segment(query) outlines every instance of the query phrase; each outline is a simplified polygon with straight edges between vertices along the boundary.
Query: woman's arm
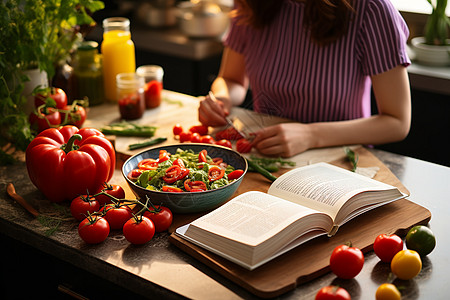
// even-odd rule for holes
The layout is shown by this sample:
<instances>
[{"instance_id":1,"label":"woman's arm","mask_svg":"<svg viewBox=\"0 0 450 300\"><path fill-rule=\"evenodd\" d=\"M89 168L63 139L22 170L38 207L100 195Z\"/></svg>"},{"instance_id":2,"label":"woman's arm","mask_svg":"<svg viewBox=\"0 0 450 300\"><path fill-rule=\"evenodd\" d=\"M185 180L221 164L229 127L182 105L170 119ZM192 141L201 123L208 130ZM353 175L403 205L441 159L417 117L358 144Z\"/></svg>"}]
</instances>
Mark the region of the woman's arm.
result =
<instances>
[{"instance_id":1,"label":"woman's arm","mask_svg":"<svg viewBox=\"0 0 450 300\"><path fill-rule=\"evenodd\" d=\"M248 79L245 73L245 64L243 56L229 48L225 47L223 53L221 64L218 76L212 84L211 89L218 101L215 101L208 96L206 96L204 100L201 101L198 111L199 115L199 120L202 124L210 126L221 126L226 124L224 117L229 114L231 107L240 104L244 101L248 87Z\"/></svg>"},{"instance_id":2,"label":"woman's arm","mask_svg":"<svg viewBox=\"0 0 450 300\"><path fill-rule=\"evenodd\" d=\"M289 157L312 148L317 148L342 145L361 144L382 144L401 140L405 138L409 131L411 119L411 105L409 81L407 71L404 66L399 66L384 73L372 76L372 84L379 113L368 118L334 122L323 122L307 124L295 123L280 124L266 128L258 132L253 142L255 148L263 154L270 155Z\"/></svg>"}]
</instances>

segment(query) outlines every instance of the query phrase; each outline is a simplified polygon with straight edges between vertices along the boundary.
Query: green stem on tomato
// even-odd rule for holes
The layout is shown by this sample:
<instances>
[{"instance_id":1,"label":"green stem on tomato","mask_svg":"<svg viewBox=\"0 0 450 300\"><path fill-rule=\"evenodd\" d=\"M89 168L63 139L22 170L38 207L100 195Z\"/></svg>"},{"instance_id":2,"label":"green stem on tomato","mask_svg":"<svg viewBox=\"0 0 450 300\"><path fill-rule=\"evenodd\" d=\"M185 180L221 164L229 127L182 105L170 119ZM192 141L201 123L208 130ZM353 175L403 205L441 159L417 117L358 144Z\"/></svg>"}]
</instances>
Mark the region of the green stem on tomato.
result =
<instances>
[{"instance_id":1,"label":"green stem on tomato","mask_svg":"<svg viewBox=\"0 0 450 300\"><path fill-rule=\"evenodd\" d=\"M82 136L79 134L73 134L75 135L71 136L69 140L65 146L63 145L64 148L62 149L66 152L64 153L69 153L70 151L75 150L75 146L74 144L75 140L82 140Z\"/></svg>"}]
</instances>

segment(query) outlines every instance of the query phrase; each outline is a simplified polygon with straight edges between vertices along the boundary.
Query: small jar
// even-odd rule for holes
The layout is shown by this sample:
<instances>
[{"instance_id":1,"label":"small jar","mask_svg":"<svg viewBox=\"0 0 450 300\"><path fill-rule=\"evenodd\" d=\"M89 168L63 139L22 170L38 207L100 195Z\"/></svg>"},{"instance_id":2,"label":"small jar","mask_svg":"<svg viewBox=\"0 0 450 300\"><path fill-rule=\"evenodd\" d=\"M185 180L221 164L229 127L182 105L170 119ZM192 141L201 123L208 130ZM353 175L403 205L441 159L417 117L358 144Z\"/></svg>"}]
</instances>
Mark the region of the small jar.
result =
<instances>
[{"instance_id":1,"label":"small jar","mask_svg":"<svg viewBox=\"0 0 450 300\"><path fill-rule=\"evenodd\" d=\"M145 65L137 68L136 73L145 79L146 84L144 93L145 95L146 108L155 108L160 106L162 98L161 94L163 87L163 78L164 72L162 66L152 65Z\"/></svg>"},{"instance_id":2,"label":"small jar","mask_svg":"<svg viewBox=\"0 0 450 300\"><path fill-rule=\"evenodd\" d=\"M89 106L93 106L101 104L104 102L103 75L101 54L98 53L98 43L93 41L86 41L81 43L77 50L73 63L74 73L73 81L74 99L83 99L87 97L89 101Z\"/></svg>"},{"instance_id":3,"label":"small jar","mask_svg":"<svg viewBox=\"0 0 450 300\"><path fill-rule=\"evenodd\" d=\"M139 76L135 73L121 73L116 76L117 94L118 101L120 114L122 119L127 120L132 120L141 118L145 110L144 88L145 82L144 78Z\"/></svg>"}]
</instances>

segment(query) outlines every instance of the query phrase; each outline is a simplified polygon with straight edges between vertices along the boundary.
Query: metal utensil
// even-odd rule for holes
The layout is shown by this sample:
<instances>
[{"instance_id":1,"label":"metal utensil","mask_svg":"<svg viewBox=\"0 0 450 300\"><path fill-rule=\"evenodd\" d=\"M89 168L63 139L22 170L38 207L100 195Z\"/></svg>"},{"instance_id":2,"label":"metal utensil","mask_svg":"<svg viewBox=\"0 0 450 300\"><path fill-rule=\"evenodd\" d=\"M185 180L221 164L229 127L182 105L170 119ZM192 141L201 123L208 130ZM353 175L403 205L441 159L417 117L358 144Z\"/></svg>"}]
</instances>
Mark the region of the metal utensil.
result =
<instances>
[{"instance_id":1,"label":"metal utensil","mask_svg":"<svg viewBox=\"0 0 450 300\"><path fill-rule=\"evenodd\" d=\"M229 116L226 116L225 119L230 127L232 127L238 134L247 139L249 138L249 135L243 132L237 128L236 127L233 122ZM212 100L217 101L217 99L211 90L208 94Z\"/></svg>"}]
</instances>

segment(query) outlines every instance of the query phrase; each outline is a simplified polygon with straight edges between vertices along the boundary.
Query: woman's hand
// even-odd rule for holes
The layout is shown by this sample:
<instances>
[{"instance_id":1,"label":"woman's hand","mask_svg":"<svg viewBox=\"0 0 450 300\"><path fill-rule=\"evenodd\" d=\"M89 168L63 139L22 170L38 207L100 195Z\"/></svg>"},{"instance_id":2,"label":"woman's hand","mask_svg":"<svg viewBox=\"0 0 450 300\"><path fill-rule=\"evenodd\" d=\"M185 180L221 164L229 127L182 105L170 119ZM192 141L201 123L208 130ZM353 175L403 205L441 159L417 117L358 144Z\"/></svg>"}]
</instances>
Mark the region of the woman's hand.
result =
<instances>
[{"instance_id":1,"label":"woman's hand","mask_svg":"<svg viewBox=\"0 0 450 300\"><path fill-rule=\"evenodd\" d=\"M255 137L252 143L255 148L263 155L273 156L290 157L310 149L312 144L312 135L307 125L299 123L282 123L267 127L255 133Z\"/></svg>"},{"instance_id":2,"label":"woman's hand","mask_svg":"<svg viewBox=\"0 0 450 300\"><path fill-rule=\"evenodd\" d=\"M218 97L216 99L212 99L208 94L204 99L201 100L198 110L198 116L200 123L206 126L210 126L214 127L223 126L227 124L225 118L229 113L229 108L225 104L223 100Z\"/></svg>"}]
</instances>

